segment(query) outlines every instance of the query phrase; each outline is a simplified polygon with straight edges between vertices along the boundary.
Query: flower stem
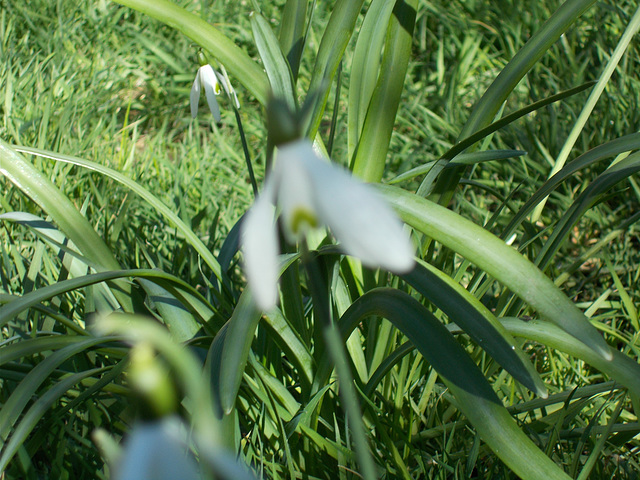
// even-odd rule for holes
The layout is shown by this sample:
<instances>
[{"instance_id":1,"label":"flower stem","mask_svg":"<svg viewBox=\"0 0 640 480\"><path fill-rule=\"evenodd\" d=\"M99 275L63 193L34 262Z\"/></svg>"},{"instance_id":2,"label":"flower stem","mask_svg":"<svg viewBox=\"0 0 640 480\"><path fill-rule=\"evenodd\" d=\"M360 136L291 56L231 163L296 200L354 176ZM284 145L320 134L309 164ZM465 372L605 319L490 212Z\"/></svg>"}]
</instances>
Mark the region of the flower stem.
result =
<instances>
[{"instance_id":1,"label":"flower stem","mask_svg":"<svg viewBox=\"0 0 640 480\"><path fill-rule=\"evenodd\" d=\"M321 324L326 348L334 363L339 381L339 394L345 409L347 418L353 437L353 442L360 467L362 476L366 480L372 480L377 478L374 462L369 449L360 407L353 383L354 381L349 364L345 348L338 330L332 319L328 292L320 269L315 256L311 254L304 238L300 243L302 262L307 273L309 290L313 299L315 319Z\"/></svg>"},{"instance_id":2,"label":"flower stem","mask_svg":"<svg viewBox=\"0 0 640 480\"><path fill-rule=\"evenodd\" d=\"M233 108L238 126L243 150L251 183L253 189L254 197L258 197L258 188L252 165L251 157L248 149L248 145L246 139L240 114L238 109L234 104Z\"/></svg>"}]
</instances>

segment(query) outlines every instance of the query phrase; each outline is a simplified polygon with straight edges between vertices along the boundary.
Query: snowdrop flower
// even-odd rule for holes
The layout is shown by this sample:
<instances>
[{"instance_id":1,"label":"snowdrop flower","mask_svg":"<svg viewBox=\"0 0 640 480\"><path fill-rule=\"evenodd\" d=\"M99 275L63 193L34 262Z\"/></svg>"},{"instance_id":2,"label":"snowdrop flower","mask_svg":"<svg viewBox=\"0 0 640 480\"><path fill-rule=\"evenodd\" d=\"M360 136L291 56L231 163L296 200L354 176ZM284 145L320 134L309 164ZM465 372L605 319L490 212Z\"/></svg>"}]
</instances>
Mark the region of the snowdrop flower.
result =
<instances>
[{"instance_id":1,"label":"snowdrop flower","mask_svg":"<svg viewBox=\"0 0 640 480\"><path fill-rule=\"evenodd\" d=\"M241 232L245 267L248 282L258 307L267 310L275 306L277 299L277 284L279 273L277 228L275 224L276 208L280 209L284 234L289 242L294 243L309 230L324 225L329 227L346 253L360 259L364 265L383 268L398 274L408 272L414 266L414 249L399 220L388 205L368 185L358 182L342 169L320 158L308 140L298 140L279 147L276 165L265 184L263 191L246 215Z\"/></svg>"},{"instance_id":2,"label":"snowdrop flower","mask_svg":"<svg viewBox=\"0 0 640 480\"><path fill-rule=\"evenodd\" d=\"M158 420L134 426L125 443L122 455L114 466L114 480L172 480L176 479L195 480L202 478L197 465L188 447L187 428L178 417L171 416Z\"/></svg>"},{"instance_id":3,"label":"snowdrop flower","mask_svg":"<svg viewBox=\"0 0 640 480\"><path fill-rule=\"evenodd\" d=\"M194 119L197 115L201 89L204 89L206 99L210 110L217 123L221 120L220 110L216 98L221 92L221 84L218 78L218 75L208 63L199 68L190 93L190 102L191 114ZM226 79L223 78L225 88L226 86Z\"/></svg>"}]
</instances>

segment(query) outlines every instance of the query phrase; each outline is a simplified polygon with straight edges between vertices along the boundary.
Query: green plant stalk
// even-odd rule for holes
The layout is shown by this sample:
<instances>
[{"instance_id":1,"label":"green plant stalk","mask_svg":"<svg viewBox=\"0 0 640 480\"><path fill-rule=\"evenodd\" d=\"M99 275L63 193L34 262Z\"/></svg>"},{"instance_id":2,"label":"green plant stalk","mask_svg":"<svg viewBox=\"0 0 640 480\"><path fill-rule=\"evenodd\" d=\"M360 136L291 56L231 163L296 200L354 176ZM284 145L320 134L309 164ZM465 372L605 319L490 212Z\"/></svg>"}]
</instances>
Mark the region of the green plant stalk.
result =
<instances>
[{"instance_id":1,"label":"green plant stalk","mask_svg":"<svg viewBox=\"0 0 640 480\"><path fill-rule=\"evenodd\" d=\"M501 72L478 102L460 133L459 138L466 138L491 123L506 99L524 76L580 15L595 3L595 0L567 0L558 9L529 40ZM435 185L431 199L442 205L447 206L461 177L464 167L443 171Z\"/></svg>"},{"instance_id":2,"label":"green plant stalk","mask_svg":"<svg viewBox=\"0 0 640 480\"><path fill-rule=\"evenodd\" d=\"M139 11L154 18L179 31L212 54L233 75L235 80L243 84L262 105L266 105L269 92L269 84L266 76L261 67L256 64L245 52L213 26L209 24L198 16L167 0L113 0L117 3Z\"/></svg>"},{"instance_id":3,"label":"green plant stalk","mask_svg":"<svg viewBox=\"0 0 640 480\"><path fill-rule=\"evenodd\" d=\"M382 179L389 145L401 96L410 57L418 0L408 0L396 3L390 22L377 84L369 104L363 128L357 146L353 163L353 174L368 182L378 182Z\"/></svg>"},{"instance_id":4,"label":"green plant stalk","mask_svg":"<svg viewBox=\"0 0 640 480\"><path fill-rule=\"evenodd\" d=\"M303 266L308 274L309 287L314 303L314 317L322 329L325 346L334 365L340 382L339 393L353 437L353 441L362 476L366 480L374 480L377 476L374 464L369 447L362 418L362 414L356 393L344 343L332 318L327 289L318 265L308 249L306 242L302 239L301 244Z\"/></svg>"},{"instance_id":5,"label":"green plant stalk","mask_svg":"<svg viewBox=\"0 0 640 480\"><path fill-rule=\"evenodd\" d=\"M605 67L605 68L593 89L565 142L549 174L549 178L553 176L563 168L577 140L588 120L611 77L634 36L640 28L640 7L638 7ZM535 208L531 216L531 222L534 223L539 219L546 203L547 197L545 197Z\"/></svg>"}]
</instances>

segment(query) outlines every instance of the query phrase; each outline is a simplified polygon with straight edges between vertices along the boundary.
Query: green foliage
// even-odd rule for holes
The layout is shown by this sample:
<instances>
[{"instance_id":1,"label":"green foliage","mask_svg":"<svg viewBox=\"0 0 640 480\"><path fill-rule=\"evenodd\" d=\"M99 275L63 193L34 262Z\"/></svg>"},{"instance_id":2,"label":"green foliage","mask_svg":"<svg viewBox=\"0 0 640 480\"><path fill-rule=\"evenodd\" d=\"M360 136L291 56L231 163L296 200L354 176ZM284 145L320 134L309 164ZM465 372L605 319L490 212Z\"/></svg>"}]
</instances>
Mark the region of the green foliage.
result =
<instances>
[{"instance_id":1,"label":"green foliage","mask_svg":"<svg viewBox=\"0 0 640 480\"><path fill-rule=\"evenodd\" d=\"M507 1L283 2L116 0L120 4L7 0L0 14L0 186L0 259L0 471L9 478L111 478L123 458L150 459L154 449L133 450L128 441L145 429L183 429L191 435L170 437L176 450L192 451L204 478L588 478L638 478L640 392L638 290L640 188L634 176L640 168L638 44L630 40L640 23L634 2L540 2L526 6ZM318 149L375 187L405 223L417 248L416 269L401 275L363 267L357 259L344 255L326 230L313 231L296 246L281 238L279 306L265 313L257 310L242 270L241 219L254 200L253 171L258 179L267 178L278 142L294 133L312 136ZM187 97L198 66L197 49L202 48L216 70L224 66L240 98L240 110L224 95L219 96L223 121L214 126L209 115L190 119ZM270 91L288 107L265 121Z\"/></svg>"}]
</instances>

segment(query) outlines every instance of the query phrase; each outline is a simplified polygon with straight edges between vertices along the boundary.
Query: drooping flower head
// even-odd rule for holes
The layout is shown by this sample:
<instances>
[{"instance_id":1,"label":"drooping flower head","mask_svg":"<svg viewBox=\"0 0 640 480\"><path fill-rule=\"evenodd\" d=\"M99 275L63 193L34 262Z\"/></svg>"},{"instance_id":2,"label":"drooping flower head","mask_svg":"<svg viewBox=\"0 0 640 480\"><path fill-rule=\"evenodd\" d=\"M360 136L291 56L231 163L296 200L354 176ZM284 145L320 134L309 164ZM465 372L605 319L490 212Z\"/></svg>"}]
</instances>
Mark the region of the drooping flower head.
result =
<instances>
[{"instance_id":1,"label":"drooping flower head","mask_svg":"<svg viewBox=\"0 0 640 480\"><path fill-rule=\"evenodd\" d=\"M281 213L283 231L288 242L294 243L309 230L321 226L327 226L339 242L345 253L360 259L365 266L380 267L399 274L408 272L414 266L414 249L400 221L389 207L371 187L354 179L344 170L321 158L308 140L297 140L283 145L279 148L275 166L260 195L245 217L242 230L242 242L246 275L258 307L267 310L275 306L277 299L277 282L279 275L277 230L275 223L276 211Z\"/></svg>"},{"instance_id":2,"label":"drooping flower head","mask_svg":"<svg viewBox=\"0 0 640 480\"><path fill-rule=\"evenodd\" d=\"M216 74L210 64L205 64L199 68L190 93L190 102L191 114L194 119L197 115L201 90L204 90L208 106L216 122L220 122L221 118L220 111L216 96L221 93L221 85Z\"/></svg>"}]
</instances>

